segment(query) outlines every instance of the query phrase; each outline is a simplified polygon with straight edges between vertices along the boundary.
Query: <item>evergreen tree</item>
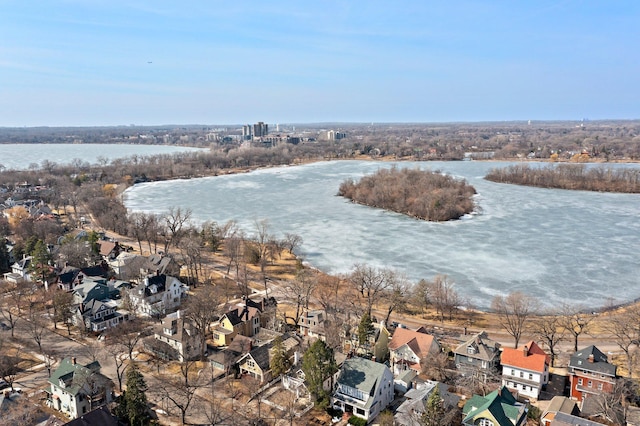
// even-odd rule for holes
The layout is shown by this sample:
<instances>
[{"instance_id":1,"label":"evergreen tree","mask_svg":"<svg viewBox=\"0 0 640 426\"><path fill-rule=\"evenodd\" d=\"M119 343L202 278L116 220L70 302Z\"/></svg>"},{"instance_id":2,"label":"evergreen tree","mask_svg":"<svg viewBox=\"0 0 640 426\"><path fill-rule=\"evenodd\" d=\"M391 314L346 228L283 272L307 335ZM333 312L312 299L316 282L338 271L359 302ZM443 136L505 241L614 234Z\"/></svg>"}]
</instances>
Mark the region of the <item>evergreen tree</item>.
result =
<instances>
[{"instance_id":1,"label":"evergreen tree","mask_svg":"<svg viewBox=\"0 0 640 426\"><path fill-rule=\"evenodd\" d=\"M360 322L358 325L357 332L358 342L360 346L368 345L370 337L374 334L375 330L373 323L370 316L368 312L365 312L362 317Z\"/></svg>"},{"instance_id":2,"label":"evergreen tree","mask_svg":"<svg viewBox=\"0 0 640 426\"><path fill-rule=\"evenodd\" d=\"M41 240L37 240L30 253L32 257L30 268L33 273L37 274L43 283L46 281L48 275L50 275L50 262L52 257L45 243Z\"/></svg>"},{"instance_id":3,"label":"evergreen tree","mask_svg":"<svg viewBox=\"0 0 640 426\"><path fill-rule=\"evenodd\" d=\"M278 336L274 341L271 351L272 351L272 355L270 361L270 366L273 376L277 377L283 374L288 371L291 365L288 357L287 356L282 337Z\"/></svg>"},{"instance_id":4,"label":"evergreen tree","mask_svg":"<svg viewBox=\"0 0 640 426\"><path fill-rule=\"evenodd\" d=\"M120 402L116 408L115 413L121 420L126 422L131 426L145 426L150 424L150 418L148 414L148 406L146 394L147 386L143 376L133 362L128 368L126 382L126 390L120 398Z\"/></svg>"},{"instance_id":5,"label":"evergreen tree","mask_svg":"<svg viewBox=\"0 0 640 426\"><path fill-rule=\"evenodd\" d=\"M0 234L0 273L4 273L10 271L10 262L9 258L10 258L6 243L7 242L4 236Z\"/></svg>"},{"instance_id":6,"label":"evergreen tree","mask_svg":"<svg viewBox=\"0 0 640 426\"><path fill-rule=\"evenodd\" d=\"M305 375L305 379L309 391L316 401L316 405L322 407L327 405L329 394L323 388L323 382L334 374L338 370L335 359L333 350L329 347L321 340L316 340L303 355L302 365L302 369Z\"/></svg>"},{"instance_id":7,"label":"evergreen tree","mask_svg":"<svg viewBox=\"0 0 640 426\"><path fill-rule=\"evenodd\" d=\"M425 410L422 417L421 421L421 425L426 426L439 426L443 424L443 419L445 415L445 411L444 403L440 394L438 386L436 385L433 391L429 396L425 404Z\"/></svg>"}]
</instances>

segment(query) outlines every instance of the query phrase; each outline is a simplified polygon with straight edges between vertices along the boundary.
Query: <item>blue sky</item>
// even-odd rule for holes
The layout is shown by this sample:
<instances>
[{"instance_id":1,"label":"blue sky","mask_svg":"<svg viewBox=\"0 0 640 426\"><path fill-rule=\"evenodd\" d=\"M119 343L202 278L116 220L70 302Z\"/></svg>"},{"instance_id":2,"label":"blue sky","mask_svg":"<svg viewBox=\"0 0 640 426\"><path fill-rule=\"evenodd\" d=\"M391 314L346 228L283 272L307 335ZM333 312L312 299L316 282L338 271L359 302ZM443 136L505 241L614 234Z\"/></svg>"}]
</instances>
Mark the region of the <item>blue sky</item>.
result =
<instances>
[{"instance_id":1,"label":"blue sky","mask_svg":"<svg viewBox=\"0 0 640 426\"><path fill-rule=\"evenodd\" d=\"M0 126L164 124L206 124L336 122L432 122L521 120L640 119L640 2L636 1L410 1L236 1L0 0Z\"/></svg>"}]
</instances>

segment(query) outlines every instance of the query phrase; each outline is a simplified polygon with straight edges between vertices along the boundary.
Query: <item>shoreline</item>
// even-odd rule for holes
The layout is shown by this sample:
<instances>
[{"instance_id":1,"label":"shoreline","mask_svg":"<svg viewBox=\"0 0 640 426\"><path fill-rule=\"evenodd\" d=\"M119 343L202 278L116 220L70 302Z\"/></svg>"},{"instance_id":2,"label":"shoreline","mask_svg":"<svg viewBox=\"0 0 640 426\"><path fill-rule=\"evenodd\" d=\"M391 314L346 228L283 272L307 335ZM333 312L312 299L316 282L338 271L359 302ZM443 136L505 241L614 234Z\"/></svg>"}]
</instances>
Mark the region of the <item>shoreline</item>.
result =
<instances>
[{"instance_id":1,"label":"shoreline","mask_svg":"<svg viewBox=\"0 0 640 426\"><path fill-rule=\"evenodd\" d=\"M220 175L236 174L241 173L245 173L256 170L262 169L266 170L281 167L290 167L302 164L302 162L292 162L286 165L276 166L244 167L240 168L224 170ZM598 304L599 300L593 300L589 305L585 305L584 312L604 312L613 309L611 305L606 305L607 301L602 300L602 304ZM629 299L616 301L615 307L621 307L633 304L637 301L633 296ZM319 160L315 161L309 160L304 161L305 164L309 164L321 162L332 162L337 160ZM478 309L483 312L489 312L489 308L484 306L490 302L490 298L486 300L487 303L482 304L483 307ZM360 161L364 159L349 159L345 161ZM305 262L305 266L309 266L309 262ZM327 273L331 276L336 274ZM376 161L381 161L379 160L373 160L372 163ZM364 161L372 161L367 159ZM329 270L332 268L329 265ZM321 270L320 269L313 267L316 269ZM500 274L495 275L499 276Z\"/></svg>"}]
</instances>

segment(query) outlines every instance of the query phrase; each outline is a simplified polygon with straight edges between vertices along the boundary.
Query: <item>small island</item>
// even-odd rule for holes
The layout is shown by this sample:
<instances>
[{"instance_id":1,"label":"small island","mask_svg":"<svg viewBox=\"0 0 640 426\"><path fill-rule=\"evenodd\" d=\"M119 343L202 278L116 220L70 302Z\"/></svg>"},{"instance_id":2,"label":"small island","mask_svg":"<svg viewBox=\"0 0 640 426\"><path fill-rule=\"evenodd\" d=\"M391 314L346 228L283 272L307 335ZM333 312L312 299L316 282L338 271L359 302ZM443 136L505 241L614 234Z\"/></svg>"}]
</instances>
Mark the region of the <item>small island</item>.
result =
<instances>
[{"instance_id":1,"label":"small island","mask_svg":"<svg viewBox=\"0 0 640 426\"><path fill-rule=\"evenodd\" d=\"M582 164L571 164L549 165L545 167L532 167L527 164L519 164L503 168L490 170L484 179L495 182L515 184L549 188L606 192L631 193L640 193L640 169L622 167L618 168L595 166L597 167L587 167Z\"/></svg>"},{"instance_id":2,"label":"small island","mask_svg":"<svg viewBox=\"0 0 640 426\"><path fill-rule=\"evenodd\" d=\"M476 192L474 187L470 185L464 180L459 180L438 171L429 171L405 168L399 169L395 167L388 169L381 169L371 175L365 176L357 182L352 179L345 180L340 186L338 194L360 204L381 208L429 221L446 221L460 218L464 215L472 212L474 208L472 197Z\"/></svg>"}]
</instances>

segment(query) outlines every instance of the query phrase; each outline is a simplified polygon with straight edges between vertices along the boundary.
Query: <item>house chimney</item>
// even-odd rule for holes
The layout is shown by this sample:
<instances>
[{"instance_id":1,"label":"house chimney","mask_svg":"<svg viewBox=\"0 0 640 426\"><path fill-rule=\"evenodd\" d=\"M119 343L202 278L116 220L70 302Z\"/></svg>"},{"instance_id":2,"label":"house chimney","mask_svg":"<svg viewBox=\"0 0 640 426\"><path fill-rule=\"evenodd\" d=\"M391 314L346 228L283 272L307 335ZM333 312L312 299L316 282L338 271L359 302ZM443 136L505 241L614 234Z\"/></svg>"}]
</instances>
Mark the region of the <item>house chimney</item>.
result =
<instances>
[{"instance_id":1,"label":"house chimney","mask_svg":"<svg viewBox=\"0 0 640 426\"><path fill-rule=\"evenodd\" d=\"M529 352L529 348L525 345L523 348L523 353L524 357L527 357L529 353L527 352Z\"/></svg>"},{"instance_id":2,"label":"house chimney","mask_svg":"<svg viewBox=\"0 0 640 426\"><path fill-rule=\"evenodd\" d=\"M76 357L72 357L71 360L72 364L75 365L76 365Z\"/></svg>"},{"instance_id":3,"label":"house chimney","mask_svg":"<svg viewBox=\"0 0 640 426\"><path fill-rule=\"evenodd\" d=\"M589 354L588 358L588 362L591 363L595 362L594 361L594 356L593 354Z\"/></svg>"}]
</instances>

